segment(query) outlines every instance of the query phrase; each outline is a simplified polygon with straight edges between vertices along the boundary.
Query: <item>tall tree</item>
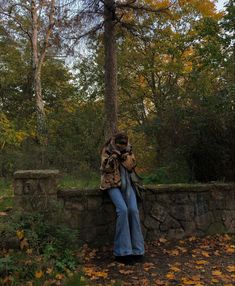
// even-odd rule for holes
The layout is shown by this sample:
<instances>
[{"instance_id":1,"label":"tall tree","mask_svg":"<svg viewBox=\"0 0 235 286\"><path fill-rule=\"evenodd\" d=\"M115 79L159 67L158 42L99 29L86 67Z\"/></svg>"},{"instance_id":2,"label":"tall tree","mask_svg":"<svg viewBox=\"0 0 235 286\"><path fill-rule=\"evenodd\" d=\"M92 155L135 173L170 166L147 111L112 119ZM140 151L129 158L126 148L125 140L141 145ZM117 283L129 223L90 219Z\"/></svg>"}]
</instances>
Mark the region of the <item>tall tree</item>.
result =
<instances>
[{"instance_id":1,"label":"tall tree","mask_svg":"<svg viewBox=\"0 0 235 286\"><path fill-rule=\"evenodd\" d=\"M23 43L22 47L24 48L28 45L30 47L31 61L31 74L32 95L35 99L35 106L37 122L36 128L37 132L37 140L42 149L42 166L44 163L44 150L48 140L47 135L46 113L45 108L45 102L43 98L41 83L42 71L43 66L46 60L46 56L48 53L49 47L55 46L55 39L56 35L55 30L57 24L59 24L58 17L62 17L59 14L59 6L56 6L56 0L13 0L5 1L3 0L0 6L0 14L3 20L2 22L7 32L9 37Z\"/></svg>"},{"instance_id":2,"label":"tall tree","mask_svg":"<svg viewBox=\"0 0 235 286\"><path fill-rule=\"evenodd\" d=\"M88 35L97 31L104 27L103 33L105 62L104 66L105 70L105 90L104 94L105 108L105 136L108 137L116 132L118 128L118 107L117 84L117 45L116 43L117 37L116 33L119 26L132 32L135 23L130 24L126 22L125 18L128 18L128 14L135 13L135 17L142 17L142 13L152 13L156 14L160 13L167 12L173 4L169 1L129 0L124 1L118 0L82 0L77 13L79 21L84 25L84 19L86 28L84 33L79 35L78 38Z\"/></svg>"}]
</instances>

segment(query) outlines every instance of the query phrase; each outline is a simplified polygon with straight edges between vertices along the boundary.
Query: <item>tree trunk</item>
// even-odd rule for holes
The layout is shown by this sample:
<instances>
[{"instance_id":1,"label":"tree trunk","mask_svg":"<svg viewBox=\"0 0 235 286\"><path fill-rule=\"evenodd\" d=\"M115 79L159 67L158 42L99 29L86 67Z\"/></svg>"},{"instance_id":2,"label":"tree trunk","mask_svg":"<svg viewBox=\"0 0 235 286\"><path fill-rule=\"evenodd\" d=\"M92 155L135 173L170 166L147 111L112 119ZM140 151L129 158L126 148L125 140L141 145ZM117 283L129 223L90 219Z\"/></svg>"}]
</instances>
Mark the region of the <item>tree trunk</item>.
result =
<instances>
[{"instance_id":1,"label":"tree trunk","mask_svg":"<svg viewBox=\"0 0 235 286\"><path fill-rule=\"evenodd\" d=\"M116 41L116 37L115 32L116 28L115 23L115 0L104 0L105 7L104 8L104 40L105 62L105 94L104 98L105 100L105 134L106 138L112 136L117 130L117 107L118 109L117 102L117 60Z\"/></svg>"},{"instance_id":2,"label":"tree trunk","mask_svg":"<svg viewBox=\"0 0 235 286\"><path fill-rule=\"evenodd\" d=\"M41 152L41 156L40 160L41 166L43 166L45 162L45 148L47 144L47 136L46 119L44 107L44 103L42 98L41 81L41 67L42 65L39 59L38 44L38 14L36 6L35 0L32 0L31 3L32 26L32 44L33 66L33 88L35 97L36 105L37 127L37 139L40 145Z\"/></svg>"}]
</instances>

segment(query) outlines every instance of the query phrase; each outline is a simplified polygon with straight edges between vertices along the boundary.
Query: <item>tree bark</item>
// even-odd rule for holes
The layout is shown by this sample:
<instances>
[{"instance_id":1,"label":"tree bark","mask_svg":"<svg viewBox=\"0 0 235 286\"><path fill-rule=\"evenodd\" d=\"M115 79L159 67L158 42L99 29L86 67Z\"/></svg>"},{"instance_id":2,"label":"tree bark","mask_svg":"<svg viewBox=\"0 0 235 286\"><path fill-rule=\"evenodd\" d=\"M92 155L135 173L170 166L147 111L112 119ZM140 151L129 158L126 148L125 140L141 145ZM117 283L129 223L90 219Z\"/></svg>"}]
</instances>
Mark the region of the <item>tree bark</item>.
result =
<instances>
[{"instance_id":1,"label":"tree bark","mask_svg":"<svg viewBox=\"0 0 235 286\"><path fill-rule=\"evenodd\" d=\"M37 127L37 139L39 142L39 144L43 146L47 144L46 133L46 118L43 99L42 100L41 78L41 64L39 59L38 42L38 13L35 0L32 0L31 3L32 26L32 44L33 66L33 87L35 98L36 105Z\"/></svg>"},{"instance_id":2,"label":"tree bark","mask_svg":"<svg viewBox=\"0 0 235 286\"><path fill-rule=\"evenodd\" d=\"M105 63L105 97L104 95L105 103L105 134L106 138L112 136L117 130L118 113L117 82L117 60L116 39L115 30L116 32L115 13L115 0L104 0L104 41Z\"/></svg>"}]
</instances>

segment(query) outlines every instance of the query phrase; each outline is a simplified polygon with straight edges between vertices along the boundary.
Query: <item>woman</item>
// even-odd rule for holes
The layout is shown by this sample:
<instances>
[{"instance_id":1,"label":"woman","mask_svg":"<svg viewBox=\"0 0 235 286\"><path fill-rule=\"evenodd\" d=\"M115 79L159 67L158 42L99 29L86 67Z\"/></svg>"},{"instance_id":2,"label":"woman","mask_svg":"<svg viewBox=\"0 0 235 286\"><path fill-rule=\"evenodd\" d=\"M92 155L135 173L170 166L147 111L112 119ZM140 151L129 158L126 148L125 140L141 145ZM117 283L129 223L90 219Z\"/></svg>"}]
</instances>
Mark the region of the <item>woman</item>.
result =
<instances>
[{"instance_id":1,"label":"woman","mask_svg":"<svg viewBox=\"0 0 235 286\"><path fill-rule=\"evenodd\" d=\"M116 222L116 230L114 242L114 248L113 252L117 261L126 264L132 264L135 262L142 262L144 258L144 241L141 229L139 214L135 192L131 181L130 174L136 166L136 161L127 137L124 133L118 133L109 139L105 144L101 152L101 184L100 189L107 191L116 208L117 219Z\"/></svg>"}]
</instances>

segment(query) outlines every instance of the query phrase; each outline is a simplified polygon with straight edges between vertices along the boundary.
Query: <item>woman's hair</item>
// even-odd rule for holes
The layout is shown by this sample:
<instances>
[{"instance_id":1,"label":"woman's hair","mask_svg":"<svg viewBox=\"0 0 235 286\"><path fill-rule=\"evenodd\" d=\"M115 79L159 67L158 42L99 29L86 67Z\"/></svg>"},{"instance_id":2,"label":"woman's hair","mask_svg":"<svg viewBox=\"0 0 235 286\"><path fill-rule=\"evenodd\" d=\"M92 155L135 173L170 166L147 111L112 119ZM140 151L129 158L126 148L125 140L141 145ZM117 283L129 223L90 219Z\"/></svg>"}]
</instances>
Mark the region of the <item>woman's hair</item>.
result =
<instances>
[{"instance_id":1,"label":"woman's hair","mask_svg":"<svg viewBox=\"0 0 235 286\"><path fill-rule=\"evenodd\" d=\"M128 142L128 137L126 133L122 132L119 132L115 134L106 141L102 147L100 151L101 154L103 149L103 148L107 147L111 142L113 138L115 143L120 143L127 144Z\"/></svg>"},{"instance_id":2,"label":"woman's hair","mask_svg":"<svg viewBox=\"0 0 235 286\"><path fill-rule=\"evenodd\" d=\"M114 142L116 143L123 144L127 144L128 142L128 136L123 132L121 132L114 135Z\"/></svg>"}]
</instances>

